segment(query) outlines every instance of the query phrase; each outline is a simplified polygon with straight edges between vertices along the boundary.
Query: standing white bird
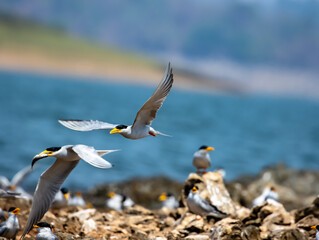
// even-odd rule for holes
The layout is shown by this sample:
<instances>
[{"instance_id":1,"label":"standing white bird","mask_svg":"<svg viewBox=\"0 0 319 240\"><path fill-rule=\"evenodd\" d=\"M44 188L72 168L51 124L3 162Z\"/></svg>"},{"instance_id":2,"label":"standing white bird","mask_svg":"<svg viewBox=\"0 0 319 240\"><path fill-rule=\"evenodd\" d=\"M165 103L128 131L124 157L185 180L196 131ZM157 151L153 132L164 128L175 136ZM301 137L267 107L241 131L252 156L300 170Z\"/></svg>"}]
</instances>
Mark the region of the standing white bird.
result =
<instances>
[{"instance_id":1,"label":"standing white bird","mask_svg":"<svg viewBox=\"0 0 319 240\"><path fill-rule=\"evenodd\" d=\"M228 215L220 211L214 206L207 202L207 201L200 197L198 189L195 185L190 191L186 200L186 201L189 211L195 214L202 216L212 216L218 218L224 218Z\"/></svg>"},{"instance_id":2,"label":"standing white bird","mask_svg":"<svg viewBox=\"0 0 319 240\"><path fill-rule=\"evenodd\" d=\"M135 204L133 200L130 198L126 196L121 194L117 194L113 192L110 192L107 194L109 198L106 201L105 206L116 211L120 211L128 207L130 207L134 205Z\"/></svg>"},{"instance_id":3,"label":"standing white bird","mask_svg":"<svg viewBox=\"0 0 319 240\"><path fill-rule=\"evenodd\" d=\"M57 209L62 208L68 206L69 200L69 192L68 188L64 187L63 186L55 195L51 205L52 208Z\"/></svg>"},{"instance_id":4,"label":"standing white bird","mask_svg":"<svg viewBox=\"0 0 319 240\"><path fill-rule=\"evenodd\" d=\"M3 237L10 239L15 239L18 232L20 228L19 223L19 219L18 221L17 215L19 215L19 211L20 209L15 207L11 207L9 210L9 217L6 221L1 223L0 226L0 236Z\"/></svg>"},{"instance_id":5,"label":"standing white bird","mask_svg":"<svg viewBox=\"0 0 319 240\"><path fill-rule=\"evenodd\" d=\"M316 229L316 240L319 240L319 225L314 225L316 226L311 226L311 229Z\"/></svg>"},{"instance_id":6,"label":"standing white bird","mask_svg":"<svg viewBox=\"0 0 319 240\"><path fill-rule=\"evenodd\" d=\"M172 193L168 193L164 192L159 196L158 200L161 201L162 205L162 207L165 207L170 209L174 209L179 207L179 204L175 197Z\"/></svg>"},{"instance_id":7,"label":"standing white bird","mask_svg":"<svg viewBox=\"0 0 319 240\"><path fill-rule=\"evenodd\" d=\"M80 206L85 207L86 205L85 201L84 200L81 192L76 192L74 197L71 197L69 201L69 205L76 206Z\"/></svg>"},{"instance_id":8,"label":"standing white bird","mask_svg":"<svg viewBox=\"0 0 319 240\"><path fill-rule=\"evenodd\" d=\"M277 188L268 184L267 185L264 189L261 195L255 198L252 203L252 207L256 206L260 206L261 205L268 199L272 199L276 201L280 200L279 199L277 191Z\"/></svg>"},{"instance_id":9,"label":"standing white bird","mask_svg":"<svg viewBox=\"0 0 319 240\"><path fill-rule=\"evenodd\" d=\"M193 160L193 164L197 169L197 173L205 173L206 173L206 169L210 167L211 163L209 153L209 151L213 151L216 150L212 147L210 147L203 145L194 153ZM201 172L200 171L200 169L203 169L203 171Z\"/></svg>"},{"instance_id":10,"label":"standing white bird","mask_svg":"<svg viewBox=\"0 0 319 240\"><path fill-rule=\"evenodd\" d=\"M33 225L39 221L44 215L50 206L54 197L69 174L74 169L81 159L98 168L111 168L112 164L100 157L111 152L118 151L116 150L96 150L92 147L84 145L68 145L61 147L52 147L47 149L34 157L32 162L32 166L40 159L48 157L55 157L56 160L52 166L43 173L41 175L36 188L35 192L29 217L25 228L21 238L22 238L32 229Z\"/></svg>"},{"instance_id":11,"label":"standing white bird","mask_svg":"<svg viewBox=\"0 0 319 240\"><path fill-rule=\"evenodd\" d=\"M160 132L151 127L151 123L155 118L158 110L159 110L170 91L173 83L173 76L172 69L169 62L167 67L166 72L162 80L153 94L145 103L142 107L138 112L135 119L134 124L129 126L121 124L111 124L106 122L102 122L97 120L58 120L62 125L73 130L80 131L88 131L104 129L112 129L109 134L118 133L124 137L130 139L138 139L150 136L162 135L169 136Z\"/></svg>"},{"instance_id":12,"label":"standing white bird","mask_svg":"<svg viewBox=\"0 0 319 240\"><path fill-rule=\"evenodd\" d=\"M34 225L33 226L33 227L39 229L39 232L36 237L35 240L58 240L58 237L52 233L52 226L46 222L41 222Z\"/></svg>"}]
</instances>

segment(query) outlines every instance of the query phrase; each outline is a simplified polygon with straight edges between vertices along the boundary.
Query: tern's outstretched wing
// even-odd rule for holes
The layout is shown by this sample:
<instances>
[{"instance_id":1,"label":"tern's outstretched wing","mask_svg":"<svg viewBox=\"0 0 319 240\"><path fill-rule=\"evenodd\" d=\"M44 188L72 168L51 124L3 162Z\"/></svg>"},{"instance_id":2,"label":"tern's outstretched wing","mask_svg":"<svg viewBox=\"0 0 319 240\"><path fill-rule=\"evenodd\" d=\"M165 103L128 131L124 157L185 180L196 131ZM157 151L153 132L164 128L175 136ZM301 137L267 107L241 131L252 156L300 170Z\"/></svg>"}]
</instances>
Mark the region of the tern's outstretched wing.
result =
<instances>
[{"instance_id":1,"label":"tern's outstretched wing","mask_svg":"<svg viewBox=\"0 0 319 240\"><path fill-rule=\"evenodd\" d=\"M92 147L84 145L76 145L72 147L73 151L78 154L79 157L88 163L98 168L111 168L113 165L104 159L100 157L97 151ZM111 150L108 152L117 151L115 150ZM105 151L104 154L106 154Z\"/></svg>"},{"instance_id":2,"label":"tern's outstretched wing","mask_svg":"<svg viewBox=\"0 0 319 240\"><path fill-rule=\"evenodd\" d=\"M10 184L13 186L20 186L25 179L31 174L32 170L33 169L29 166L28 166L24 168L23 169L16 173L12 179Z\"/></svg>"},{"instance_id":3,"label":"tern's outstretched wing","mask_svg":"<svg viewBox=\"0 0 319 240\"><path fill-rule=\"evenodd\" d=\"M171 89L173 82L173 76L172 69L169 62L165 74L162 80L153 94L145 103L142 107L138 112L135 119L133 126L133 128L139 126L150 125L155 118L156 116L157 111L159 110Z\"/></svg>"},{"instance_id":4,"label":"tern's outstretched wing","mask_svg":"<svg viewBox=\"0 0 319 240\"><path fill-rule=\"evenodd\" d=\"M57 159L53 165L41 175L37 185L33 199L32 205L28 220L25 227L24 231L21 237L21 239L32 229L34 224L38 223L47 211L49 208L55 195L59 190L61 186L69 174L75 168L79 161L64 161Z\"/></svg>"},{"instance_id":5,"label":"tern's outstretched wing","mask_svg":"<svg viewBox=\"0 0 319 240\"><path fill-rule=\"evenodd\" d=\"M61 119L60 118L59 123L68 128L73 130L80 131L88 131L106 129L111 129L115 128L118 124L111 124L109 123L96 120L74 120Z\"/></svg>"}]
</instances>

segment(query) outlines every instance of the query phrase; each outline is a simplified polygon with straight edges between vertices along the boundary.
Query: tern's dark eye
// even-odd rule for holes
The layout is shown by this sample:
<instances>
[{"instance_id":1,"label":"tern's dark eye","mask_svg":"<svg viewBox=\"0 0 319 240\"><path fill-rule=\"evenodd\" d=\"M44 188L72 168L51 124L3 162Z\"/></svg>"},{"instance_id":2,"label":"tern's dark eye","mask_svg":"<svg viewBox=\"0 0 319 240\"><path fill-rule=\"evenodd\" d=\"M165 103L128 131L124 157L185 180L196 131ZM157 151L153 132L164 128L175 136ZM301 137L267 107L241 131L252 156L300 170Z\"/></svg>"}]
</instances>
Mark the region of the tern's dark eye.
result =
<instances>
[{"instance_id":1,"label":"tern's dark eye","mask_svg":"<svg viewBox=\"0 0 319 240\"><path fill-rule=\"evenodd\" d=\"M128 127L125 125L119 125L114 128L122 130L120 129L126 129Z\"/></svg>"},{"instance_id":2,"label":"tern's dark eye","mask_svg":"<svg viewBox=\"0 0 319 240\"><path fill-rule=\"evenodd\" d=\"M52 147L45 149L48 151L55 152L61 149L61 147Z\"/></svg>"},{"instance_id":3,"label":"tern's dark eye","mask_svg":"<svg viewBox=\"0 0 319 240\"><path fill-rule=\"evenodd\" d=\"M206 149L207 147L208 146L204 145L200 147L199 150Z\"/></svg>"}]
</instances>

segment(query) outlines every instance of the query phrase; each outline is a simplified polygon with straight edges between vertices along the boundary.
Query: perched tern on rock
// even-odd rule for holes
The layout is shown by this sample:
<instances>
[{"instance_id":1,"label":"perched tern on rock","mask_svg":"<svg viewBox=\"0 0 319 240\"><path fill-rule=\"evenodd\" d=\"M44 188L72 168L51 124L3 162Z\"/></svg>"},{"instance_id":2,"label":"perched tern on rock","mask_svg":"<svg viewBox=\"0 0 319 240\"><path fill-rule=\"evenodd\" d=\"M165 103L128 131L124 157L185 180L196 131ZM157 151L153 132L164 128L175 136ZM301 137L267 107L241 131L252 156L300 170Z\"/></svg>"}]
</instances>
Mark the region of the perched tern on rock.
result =
<instances>
[{"instance_id":1,"label":"perched tern on rock","mask_svg":"<svg viewBox=\"0 0 319 240\"><path fill-rule=\"evenodd\" d=\"M86 204L85 200L84 200L81 192L77 192L76 191L75 196L71 197L69 200L69 205L75 206L79 206L84 207L86 206Z\"/></svg>"},{"instance_id":2,"label":"perched tern on rock","mask_svg":"<svg viewBox=\"0 0 319 240\"><path fill-rule=\"evenodd\" d=\"M209 147L204 145L199 148L198 151L195 152L193 158L193 164L197 169L197 173L200 173L200 169L204 169L202 173L206 173L206 169L210 167L211 163L209 153L209 151L214 151L214 149L213 147Z\"/></svg>"},{"instance_id":3,"label":"perched tern on rock","mask_svg":"<svg viewBox=\"0 0 319 240\"><path fill-rule=\"evenodd\" d=\"M58 240L58 237L56 236L52 233L52 229L51 225L46 222L41 222L34 225L33 226L33 227L38 229L39 231L39 232L36 237L35 240Z\"/></svg>"},{"instance_id":4,"label":"perched tern on rock","mask_svg":"<svg viewBox=\"0 0 319 240\"><path fill-rule=\"evenodd\" d=\"M110 192L107 194L109 198L106 201L105 206L116 211L120 211L124 209L132 206L135 204L133 200L125 195L119 194L117 194L113 192Z\"/></svg>"},{"instance_id":5,"label":"perched tern on rock","mask_svg":"<svg viewBox=\"0 0 319 240\"><path fill-rule=\"evenodd\" d=\"M11 207L8 212L9 212L9 217L6 221L1 223L0 226L0 236L9 239L15 239L18 232L20 228L19 223L19 221L17 217L19 214L20 209L15 207Z\"/></svg>"},{"instance_id":6,"label":"perched tern on rock","mask_svg":"<svg viewBox=\"0 0 319 240\"><path fill-rule=\"evenodd\" d=\"M100 157L116 150L96 150L92 147L84 145L67 145L62 147L52 147L47 149L34 157L32 162L32 166L40 159L48 157L55 157L56 160L52 166L43 173L41 175L36 188L35 192L29 217L25 228L21 238L23 238L44 215L50 206L54 197L69 174L74 169L81 159L98 168L111 168L112 164Z\"/></svg>"},{"instance_id":7,"label":"perched tern on rock","mask_svg":"<svg viewBox=\"0 0 319 240\"><path fill-rule=\"evenodd\" d=\"M190 191L186 200L186 201L189 211L195 214L202 216L210 216L218 218L224 218L228 215L220 211L214 206L209 203L200 196L199 193L198 189L195 185Z\"/></svg>"},{"instance_id":8,"label":"perched tern on rock","mask_svg":"<svg viewBox=\"0 0 319 240\"><path fill-rule=\"evenodd\" d=\"M68 206L69 198L69 192L68 188L64 187L63 187L56 193L52 202L51 207L57 209L62 208Z\"/></svg>"},{"instance_id":9,"label":"perched tern on rock","mask_svg":"<svg viewBox=\"0 0 319 240\"><path fill-rule=\"evenodd\" d=\"M167 136L167 135L155 130L151 126L152 121L155 119L157 112L160 108L169 93L173 83L173 76L172 69L169 62L167 67L166 72L162 80L153 94L145 103L142 107L138 112L135 119L134 124L129 126L121 124L112 124L95 120L58 120L62 125L73 130L80 131L88 131L104 129L112 129L109 134L118 133L124 137L130 139L138 139L150 136L162 135Z\"/></svg>"},{"instance_id":10,"label":"perched tern on rock","mask_svg":"<svg viewBox=\"0 0 319 240\"><path fill-rule=\"evenodd\" d=\"M271 184L267 184L262 193L262 194L257 197L253 200L252 207L256 206L260 206L261 205L268 199L272 199L276 201L280 200L279 199L277 191L277 188L274 186L269 185Z\"/></svg>"}]
</instances>

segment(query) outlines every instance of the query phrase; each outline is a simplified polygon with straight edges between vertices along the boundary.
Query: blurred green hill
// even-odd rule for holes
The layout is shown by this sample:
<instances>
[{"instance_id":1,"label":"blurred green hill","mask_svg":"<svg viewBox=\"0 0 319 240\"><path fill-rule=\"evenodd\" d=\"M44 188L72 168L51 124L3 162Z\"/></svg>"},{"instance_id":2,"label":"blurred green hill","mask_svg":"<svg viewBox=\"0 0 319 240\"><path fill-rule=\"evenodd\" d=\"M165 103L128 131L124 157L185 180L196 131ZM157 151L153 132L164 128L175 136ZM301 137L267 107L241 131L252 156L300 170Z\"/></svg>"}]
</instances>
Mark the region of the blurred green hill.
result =
<instances>
[{"instance_id":1,"label":"blurred green hill","mask_svg":"<svg viewBox=\"0 0 319 240\"><path fill-rule=\"evenodd\" d=\"M121 51L117 49L108 47L80 37L73 36L60 29L37 23L33 21L6 14L0 14L0 67L7 69L25 70L58 73L96 77L102 76L103 77L108 76L112 78L124 78L128 80L131 78L154 78L161 75L158 63L140 55Z\"/></svg>"},{"instance_id":2,"label":"blurred green hill","mask_svg":"<svg viewBox=\"0 0 319 240\"><path fill-rule=\"evenodd\" d=\"M45 1L35 0L23 1L1 0L0 5L0 10L60 27L71 33L99 42L138 52L150 53L154 55L168 54L181 56L187 58L216 59L229 59L240 63L257 64L266 64L278 66L318 69L319 57L319 2L310 0L302 1L280 0L275 1L263 0L220 1L216 0L189 1L179 0L175 1L167 0L154 1L140 0L133 3L129 0L116 1L94 0L90 1L82 0L70 0L66 2L62 0L49 0Z\"/></svg>"}]
</instances>

